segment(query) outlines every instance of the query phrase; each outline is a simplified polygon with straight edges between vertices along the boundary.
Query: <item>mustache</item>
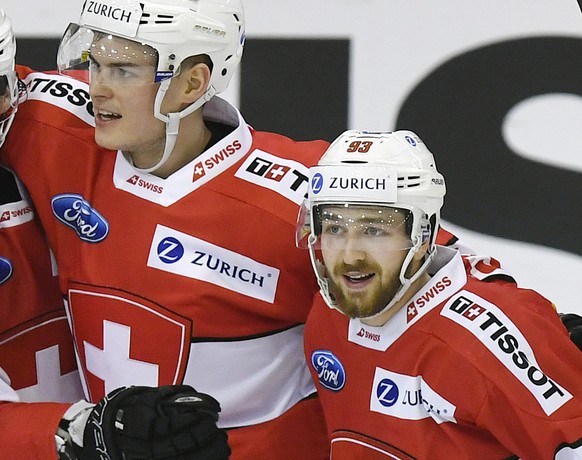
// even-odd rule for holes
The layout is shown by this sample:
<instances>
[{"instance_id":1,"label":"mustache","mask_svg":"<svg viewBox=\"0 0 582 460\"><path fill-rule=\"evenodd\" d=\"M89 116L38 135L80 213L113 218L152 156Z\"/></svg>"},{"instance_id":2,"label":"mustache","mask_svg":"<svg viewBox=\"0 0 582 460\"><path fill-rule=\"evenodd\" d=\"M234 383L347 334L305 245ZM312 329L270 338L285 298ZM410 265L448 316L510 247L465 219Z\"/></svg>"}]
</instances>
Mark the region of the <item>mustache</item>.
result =
<instances>
[{"instance_id":1,"label":"mustache","mask_svg":"<svg viewBox=\"0 0 582 460\"><path fill-rule=\"evenodd\" d=\"M365 262L359 262L352 264L343 263L336 264L331 271L333 275L340 276L347 272L372 272L376 273L378 270L377 264L372 264Z\"/></svg>"}]
</instances>

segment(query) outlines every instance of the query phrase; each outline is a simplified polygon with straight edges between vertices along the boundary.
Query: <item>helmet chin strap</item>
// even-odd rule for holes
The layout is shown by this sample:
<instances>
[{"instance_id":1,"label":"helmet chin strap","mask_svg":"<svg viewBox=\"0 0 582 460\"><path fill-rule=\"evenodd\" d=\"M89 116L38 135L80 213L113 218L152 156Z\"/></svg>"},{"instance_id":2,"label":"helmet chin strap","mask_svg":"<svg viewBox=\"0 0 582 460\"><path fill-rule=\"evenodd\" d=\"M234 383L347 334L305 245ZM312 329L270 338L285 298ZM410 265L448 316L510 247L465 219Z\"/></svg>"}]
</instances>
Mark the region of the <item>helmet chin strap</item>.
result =
<instances>
[{"instance_id":1,"label":"helmet chin strap","mask_svg":"<svg viewBox=\"0 0 582 460\"><path fill-rule=\"evenodd\" d=\"M376 319L384 314L394 306L394 304L401 300L410 287L427 269L436 252L435 250L426 255L423 265L409 278L405 278L405 273L409 265L414 254L419 251L421 246L417 245L410 250L401 268L399 278L401 283L400 287L393 297L391 301L380 311L371 316L363 317L363 319L370 320Z\"/></svg>"},{"instance_id":2,"label":"helmet chin strap","mask_svg":"<svg viewBox=\"0 0 582 460\"><path fill-rule=\"evenodd\" d=\"M200 108L216 94L215 86L210 86L201 97L183 110L179 112L172 112L165 115L161 112L161 105L172 79L169 78L162 81L155 97L154 110L154 114L156 118L162 121L166 124L166 138L164 151L162 157L154 166L147 168L139 168L133 165L136 170L143 173L150 173L156 171L165 164L170 157L175 146L179 130L180 120Z\"/></svg>"}]
</instances>

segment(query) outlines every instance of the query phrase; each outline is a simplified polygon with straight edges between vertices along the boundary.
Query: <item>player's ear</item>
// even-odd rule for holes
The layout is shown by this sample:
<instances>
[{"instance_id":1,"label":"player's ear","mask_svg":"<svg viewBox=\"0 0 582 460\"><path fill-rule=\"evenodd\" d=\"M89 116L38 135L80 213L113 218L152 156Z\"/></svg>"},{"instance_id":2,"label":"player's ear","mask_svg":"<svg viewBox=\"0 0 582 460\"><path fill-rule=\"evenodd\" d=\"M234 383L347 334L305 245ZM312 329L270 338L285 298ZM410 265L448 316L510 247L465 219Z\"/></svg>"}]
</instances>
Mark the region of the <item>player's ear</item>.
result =
<instances>
[{"instance_id":1,"label":"player's ear","mask_svg":"<svg viewBox=\"0 0 582 460\"><path fill-rule=\"evenodd\" d=\"M209 85L211 72L207 64L203 63L198 63L180 71L184 73L183 78L183 93L184 103L188 104L194 102L203 96Z\"/></svg>"}]
</instances>

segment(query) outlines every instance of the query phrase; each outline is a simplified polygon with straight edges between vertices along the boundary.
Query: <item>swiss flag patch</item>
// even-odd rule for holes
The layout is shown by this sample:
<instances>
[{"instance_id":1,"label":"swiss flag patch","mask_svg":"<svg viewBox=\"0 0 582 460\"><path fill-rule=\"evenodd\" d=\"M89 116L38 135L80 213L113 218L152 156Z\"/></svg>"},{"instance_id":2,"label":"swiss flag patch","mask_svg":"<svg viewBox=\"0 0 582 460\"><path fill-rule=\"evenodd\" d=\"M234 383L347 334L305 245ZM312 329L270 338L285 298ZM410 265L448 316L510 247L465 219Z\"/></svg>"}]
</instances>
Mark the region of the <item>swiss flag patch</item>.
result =
<instances>
[{"instance_id":1,"label":"swiss flag patch","mask_svg":"<svg viewBox=\"0 0 582 460\"><path fill-rule=\"evenodd\" d=\"M0 335L0 367L10 376L12 388L18 391L26 402L39 401L72 402L83 397L77 370L71 336L65 313L62 309L44 315L22 324Z\"/></svg>"},{"instance_id":2,"label":"swiss flag patch","mask_svg":"<svg viewBox=\"0 0 582 460\"><path fill-rule=\"evenodd\" d=\"M157 386L181 383L185 372L191 336L191 321L172 312L152 302L125 292L109 288L84 285L71 285L69 291L69 306L74 338L92 402L100 400L105 394L120 386L135 385Z\"/></svg>"}]
</instances>

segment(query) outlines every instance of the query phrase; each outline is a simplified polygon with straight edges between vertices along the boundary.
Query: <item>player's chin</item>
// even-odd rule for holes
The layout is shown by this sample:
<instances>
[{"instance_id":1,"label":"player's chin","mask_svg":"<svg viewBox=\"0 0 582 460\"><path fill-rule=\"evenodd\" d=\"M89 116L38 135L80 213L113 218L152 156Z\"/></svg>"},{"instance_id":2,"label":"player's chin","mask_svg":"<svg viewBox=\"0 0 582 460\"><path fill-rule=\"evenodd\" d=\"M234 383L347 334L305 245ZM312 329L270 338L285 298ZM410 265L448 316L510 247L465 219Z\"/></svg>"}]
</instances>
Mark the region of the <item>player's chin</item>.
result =
<instances>
[{"instance_id":1,"label":"player's chin","mask_svg":"<svg viewBox=\"0 0 582 460\"><path fill-rule=\"evenodd\" d=\"M122 140L120 139L108 130L104 129L96 128L95 131L95 142L101 147L110 150L123 150L122 146L123 146Z\"/></svg>"}]
</instances>

